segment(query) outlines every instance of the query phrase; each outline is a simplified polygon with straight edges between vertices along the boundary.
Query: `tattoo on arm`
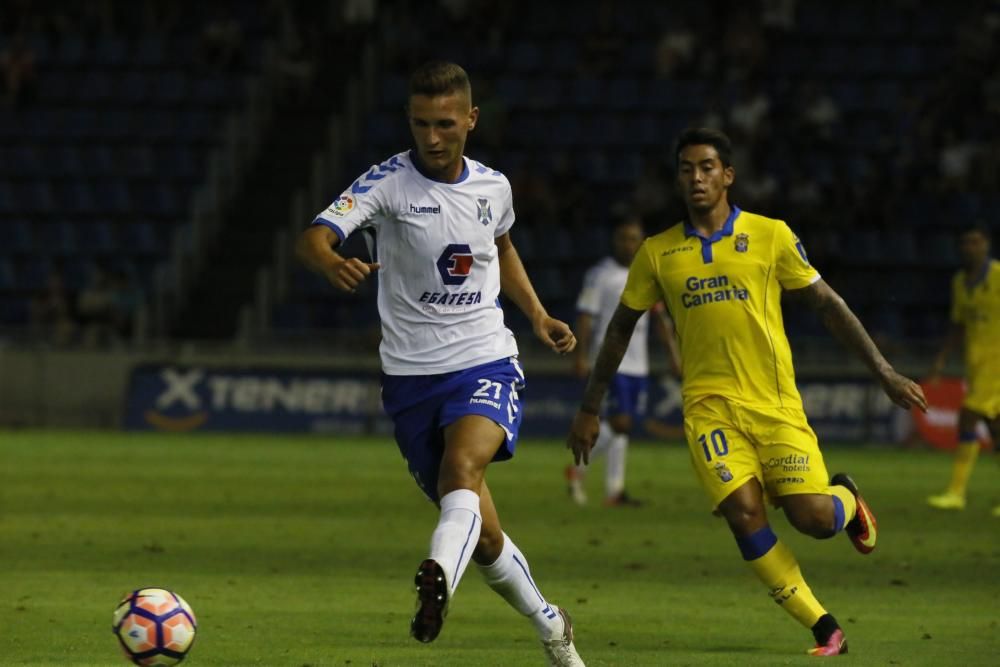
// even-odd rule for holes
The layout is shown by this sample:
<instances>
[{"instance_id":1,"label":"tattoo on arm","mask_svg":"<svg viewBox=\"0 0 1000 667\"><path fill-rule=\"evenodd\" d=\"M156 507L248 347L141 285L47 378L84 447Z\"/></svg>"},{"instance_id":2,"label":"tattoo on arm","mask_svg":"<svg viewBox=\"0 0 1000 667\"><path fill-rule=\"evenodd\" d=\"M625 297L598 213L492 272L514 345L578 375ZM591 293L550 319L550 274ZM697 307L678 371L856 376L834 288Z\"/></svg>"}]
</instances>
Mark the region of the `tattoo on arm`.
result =
<instances>
[{"instance_id":1,"label":"tattoo on arm","mask_svg":"<svg viewBox=\"0 0 1000 667\"><path fill-rule=\"evenodd\" d=\"M580 409L584 412L595 415L599 413L600 406L611 380L616 372L627 349L636 323L643 313L619 304L609 324L601 347L587 384Z\"/></svg>"},{"instance_id":2,"label":"tattoo on arm","mask_svg":"<svg viewBox=\"0 0 1000 667\"><path fill-rule=\"evenodd\" d=\"M843 300L825 281L821 280L801 290L795 290L820 317L825 327L844 345L855 352L873 373L880 376L891 367L879 350L860 321Z\"/></svg>"}]
</instances>

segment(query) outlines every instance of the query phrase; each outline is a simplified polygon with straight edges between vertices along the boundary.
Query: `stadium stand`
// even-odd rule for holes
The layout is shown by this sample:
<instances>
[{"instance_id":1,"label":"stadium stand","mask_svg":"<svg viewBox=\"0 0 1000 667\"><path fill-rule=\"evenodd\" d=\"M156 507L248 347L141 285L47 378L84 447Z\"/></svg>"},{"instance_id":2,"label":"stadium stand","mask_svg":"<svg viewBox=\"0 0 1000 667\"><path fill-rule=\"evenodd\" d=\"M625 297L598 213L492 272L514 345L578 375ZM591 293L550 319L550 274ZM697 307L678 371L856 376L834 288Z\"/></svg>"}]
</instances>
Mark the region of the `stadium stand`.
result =
<instances>
[{"instance_id":1,"label":"stadium stand","mask_svg":"<svg viewBox=\"0 0 1000 667\"><path fill-rule=\"evenodd\" d=\"M556 315L569 319L582 270L604 251L610 219L638 211L654 233L681 217L672 186L671 140L685 126L697 123L723 127L734 137L738 178L733 200L746 208L789 220L825 276L884 338L903 341L936 337L944 328L948 276L956 265L950 228L963 219L986 217L1000 205L997 124L1000 59L988 2L955 8L908 3L703 2L636 0L627 12L604 0L569 3L422 3L381 1L374 21L348 21L340 3L294 3L283 13L272 3L206 3L194 12L168 12L151 26L137 3L108 3L113 17L76 16L68 3L69 29L42 13L0 24L0 54L31 52L33 76L0 110L0 326L28 326L33 302L57 271L71 294L84 289L94 264L124 271L153 303L163 298L156 265L178 285L156 333L176 338L231 338L245 332L251 310L256 338L296 341L320 331L367 337L377 321L371 290L341 296L287 259L290 236L362 171L409 144L402 106L408 70L429 57L453 58L468 68L485 119L469 143L469 155L505 173L513 184L519 220L513 235L537 287ZM208 181L207 156L226 140L225 119L247 105L247 80L263 74L267 43L278 44L275 117L256 137L261 146L208 232L188 232L196 269L185 271L174 237L198 218L193 197ZM791 337L821 333L809 316L789 314ZM450 39L425 40L422 25ZM365 244L355 241L348 252L366 254ZM517 313L510 313L512 327L527 326ZM363 66L365 52L376 54L370 67Z\"/></svg>"}]
</instances>

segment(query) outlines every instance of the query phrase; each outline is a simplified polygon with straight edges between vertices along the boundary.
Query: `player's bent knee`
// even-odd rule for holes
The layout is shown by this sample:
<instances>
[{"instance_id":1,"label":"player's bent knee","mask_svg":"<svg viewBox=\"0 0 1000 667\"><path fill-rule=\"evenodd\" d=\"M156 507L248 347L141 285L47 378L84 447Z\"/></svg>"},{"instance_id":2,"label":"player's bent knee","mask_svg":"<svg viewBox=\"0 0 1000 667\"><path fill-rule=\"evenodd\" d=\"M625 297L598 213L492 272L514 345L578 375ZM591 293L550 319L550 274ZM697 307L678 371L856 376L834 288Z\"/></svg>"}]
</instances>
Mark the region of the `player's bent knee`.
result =
<instances>
[{"instance_id":1,"label":"player's bent knee","mask_svg":"<svg viewBox=\"0 0 1000 667\"><path fill-rule=\"evenodd\" d=\"M816 498L788 500L783 504L786 516L793 527L800 532L817 539L824 539L832 537L836 534L834 527L835 517L827 496L817 496Z\"/></svg>"}]
</instances>

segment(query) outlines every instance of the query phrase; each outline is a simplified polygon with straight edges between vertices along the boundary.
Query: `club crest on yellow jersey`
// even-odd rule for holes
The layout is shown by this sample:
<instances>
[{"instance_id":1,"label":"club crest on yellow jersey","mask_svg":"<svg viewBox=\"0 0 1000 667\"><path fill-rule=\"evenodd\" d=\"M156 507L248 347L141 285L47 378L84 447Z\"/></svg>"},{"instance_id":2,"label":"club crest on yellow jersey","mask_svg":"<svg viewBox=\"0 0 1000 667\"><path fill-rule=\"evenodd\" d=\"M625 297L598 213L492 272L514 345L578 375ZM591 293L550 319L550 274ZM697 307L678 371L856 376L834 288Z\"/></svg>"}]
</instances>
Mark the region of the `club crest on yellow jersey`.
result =
<instances>
[{"instance_id":1,"label":"club crest on yellow jersey","mask_svg":"<svg viewBox=\"0 0 1000 667\"><path fill-rule=\"evenodd\" d=\"M714 468L720 479L725 483L730 481L733 479L733 475L726 464L720 461L715 463Z\"/></svg>"},{"instance_id":2,"label":"club crest on yellow jersey","mask_svg":"<svg viewBox=\"0 0 1000 667\"><path fill-rule=\"evenodd\" d=\"M746 233L740 233L735 236L734 246L736 251L739 252L744 253L748 251L749 241L749 235Z\"/></svg>"}]
</instances>

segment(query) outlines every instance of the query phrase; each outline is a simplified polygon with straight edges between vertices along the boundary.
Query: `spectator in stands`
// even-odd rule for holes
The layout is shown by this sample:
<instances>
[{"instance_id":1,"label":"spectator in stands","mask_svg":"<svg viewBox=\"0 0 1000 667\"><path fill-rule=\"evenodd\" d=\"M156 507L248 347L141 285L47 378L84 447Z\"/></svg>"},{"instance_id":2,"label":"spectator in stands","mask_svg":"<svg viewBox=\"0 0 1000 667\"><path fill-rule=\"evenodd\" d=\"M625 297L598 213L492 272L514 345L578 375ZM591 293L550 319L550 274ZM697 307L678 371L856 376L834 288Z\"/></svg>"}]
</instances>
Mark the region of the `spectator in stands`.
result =
<instances>
[{"instance_id":1,"label":"spectator in stands","mask_svg":"<svg viewBox=\"0 0 1000 667\"><path fill-rule=\"evenodd\" d=\"M546 226L559 225L562 221L557 215L556 201L545 173L533 161L529 161L513 175L511 182L513 195L518 204L517 212L519 221L527 227L535 229Z\"/></svg>"},{"instance_id":2,"label":"spectator in stands","mask_svg":"<svg viewBox=\"0 0 1000 667\"><path fill-rule=\"evenodd\" d=\"M556 219L572 228L578 228L586 222L586 213L592 201L577 161L572 158L567 152L553 153L549 182L551 195L554 205Z\"/></svg>"},{"instance_id":3,"label":"spectator in stands","mask_svg":"<svg viewBox=\"0 0 1000 667\"><path fill-rule=\"evenodd\" d=\"M90 283L80 294L77 303L77 309L83 330L82 343L89 347L96 347L106 345L115 338L115 301L116 295L113 288L109 272L102 266L95 266Z\"/></svg>"},{"instance_id":4,"label":"spectator in stands","mask_svg":"<svg viewBox=\"0 0 1000 667\"><path fill-rule=\"evenodd\" d=\"M225 72L237 70L244 64L245 55L244 50L244 35L242 26L237 18L230 9L221 6L216 8L211 19L204 25L201 35L200 54L202 61L215 70Z\"/></svg>"},{"instance_id":5,"label":"spectator in stands","mask_svg":"<svg viewBox=\"0 0 1000 667\"><path fill-rule=\"evenodd\" d=\"M743 80L751 77L758 72L766 57L766 44L758 19L748 10L734 12L729 15L722 43L724 72L727 77L736 80Z\"/></svg>"},{"instance_id":6,"label":"spectator in stands","mask_svg":"<svg viewBox=\"0 0 1000 667\"><path fill-rule=\"evenodd\" d=\"M2 95L2 105L13 108L21 106L34 98L37 86L36 57L34 51L22 35L16 35L9 44L0 54L0 74L3 86Z\"/></svg>"},{"instance_id":7,"label":"spectator in stands","mask_svg":"<svg viewBox=\"0 0 1000 667\"><path fill-rule=\"evenodd\" d=\"M49 273L45 288L32 298L29 308L30 323L34 339L43 341L59 346L64 346L72 342L76 331L73 308L73 296L66 286L62 272L57 269Z\"/></svg>"},{"instance_id":8,"label":"spectator in stands","mask_svg":"<svg viewBox=\"0 0 1000 667\"><path fill-rule=\"evenodd\" d=\"M593 27L587 31L582 43L581 75L599 78L608 77L621 61L621 55L624 48L624 41L621 33L617 28L616 18L619 8L616 3L611 0L602 0L595 15Z\"/></svg>"},{"instance_id":9,"label":"spectator in stands","mask_svg":"<svg viewBox=\"0 0 1000 667\"><path fill-rule=\"evenodd\" d=\"M797 0L762 0L761 5L760 21L765 30L772 32L792 32L795 28L795 16Z\"/></svg>"},{"instance_id":10,"label":"spectator in stands","mask_svg":"<svg viewBox=\"0 0 1000 667\"><path fill-rule=\"evenodd\" d=\"M129 340L133 337L136 317L143 300L142 292L132 281L128 271L116 270L110 273L110 281L113 294L111 313L111 320L112 328L115 338L122 341Z\"/></svg>"},{"instance_id":11,"label":"spectator in stands","mask_svg":"<svg viewBox=\"0 0 1000 667\"><path fill-rule=\"evenodd\" d=\"M766 129L766 124L771 108L771 100L765 91L750 82L745 82L741 87L740 95L730 109L729 116L729 124L733 131L733 135L741 138L743 143L749 146L754 146Z\"/></svg>"},{"instance_id":12,"label":"spectator in stands","mask_svg":"<svg viewBox=\"0 0 1000 667\"><path fill-rule=\"evenodd\" d=\"M476 81L475 88L478 92L477 104L480 110L480 123L472 138L477 145L487 147L492 150L500 149L503 144L508 121L508 110L504 99L496 94L490 78ZM486 161L486 157L478 157L482 161Z\"/></svg>"},{"instance_id":13,"label":"spectator in stands","mask_svg":"<svg viewBox=\"0 0 1000 667\"><path fill-rule=\"evenodd\" d=\"M676 21L672 22L661 35L657 43L654 55L654 71L659 78L682 78L691 71L695 63L695 56L698 45L697 35L682 17Z\"/></svg>"},{"instance_id":14,"label":"spectator in stands","mask_svg":"<svg viewBox=\"0 0 1000 667\"><path fill-rule=\"evenodd\" d=\"M798 124L805 138L827 144L833 140L835 128L840 119L840 110L833 98L816 81L807 81L801 87L797 96L799 103Z\"/></svg>"},{"instance_id":15,"label":"spectator in stands","mask_svg":"<svg viewBox=\"0 0 1000 667\"><path fill-rule=\"evenodd\" d=\"M669 178L665 172L659 154L650 154L645 157L642 172L636 182L632 195L633 205L636 213L641 219L650 220L664 220L670 200Z\"/></svg>"},{"instance_id":16,"label":"spectator in stands","mask_svg":"<svg viewBox=\"0 0 1000 667\"><path fill-rule=\"evenodd\" d=\"M964 137L960 137L954 129L948 128L939 155L939 168L943 187L947 190L966 190L973 163L979 151L979 147L973 142Z\"/></svg>"}]
</instances>

